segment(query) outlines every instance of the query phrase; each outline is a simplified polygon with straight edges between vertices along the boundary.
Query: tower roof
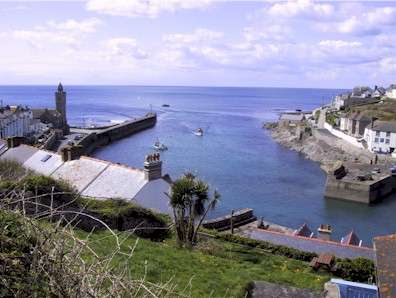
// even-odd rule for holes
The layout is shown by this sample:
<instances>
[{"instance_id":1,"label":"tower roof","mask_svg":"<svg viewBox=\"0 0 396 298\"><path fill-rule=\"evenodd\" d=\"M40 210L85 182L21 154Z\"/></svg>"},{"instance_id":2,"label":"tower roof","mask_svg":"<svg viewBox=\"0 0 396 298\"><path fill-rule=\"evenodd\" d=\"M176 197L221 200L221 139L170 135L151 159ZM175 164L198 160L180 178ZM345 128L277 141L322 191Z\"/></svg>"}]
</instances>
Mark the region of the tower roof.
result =
<instances>
[{"instance_id":1,"label":"tower roof","mask_svg":"<svg viewBox=\"0 0 396 298\"><path fill-rule=\"evenodd\" d=\"M63 84L62 86L61 81L58 86L58 92L63 92Z\"/></svg>"}]
</instances>

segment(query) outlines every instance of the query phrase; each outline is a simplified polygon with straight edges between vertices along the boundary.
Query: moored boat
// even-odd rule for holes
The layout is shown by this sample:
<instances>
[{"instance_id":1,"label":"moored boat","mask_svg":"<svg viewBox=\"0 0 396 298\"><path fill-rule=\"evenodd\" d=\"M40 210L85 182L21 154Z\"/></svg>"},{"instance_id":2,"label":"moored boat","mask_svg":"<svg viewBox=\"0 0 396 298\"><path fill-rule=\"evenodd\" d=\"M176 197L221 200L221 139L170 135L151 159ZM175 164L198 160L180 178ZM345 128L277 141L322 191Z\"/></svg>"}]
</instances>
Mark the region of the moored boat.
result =
<instances>
[{"instance_id":1,"label":"moored boat","mask_svg":"<svg viewBox=\"0 0 396 298\"><path fill-rule=\"evenodd\" d=\"M203 129L201 128L199 128L194 131L192 132L197 136L203 136Z\"/></svg>"}]
</instances>

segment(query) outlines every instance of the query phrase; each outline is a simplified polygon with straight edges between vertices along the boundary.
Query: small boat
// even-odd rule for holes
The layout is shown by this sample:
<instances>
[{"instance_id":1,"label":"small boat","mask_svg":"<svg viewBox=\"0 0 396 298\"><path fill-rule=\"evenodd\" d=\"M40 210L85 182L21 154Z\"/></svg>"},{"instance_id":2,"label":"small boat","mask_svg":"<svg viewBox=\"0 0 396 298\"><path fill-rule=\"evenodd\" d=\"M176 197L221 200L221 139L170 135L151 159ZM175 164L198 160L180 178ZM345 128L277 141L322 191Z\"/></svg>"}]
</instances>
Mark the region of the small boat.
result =
<instances>
[{"instance_id":1,"label":"small boat","mask_svg":"<svg viewBox=\"0 0 396 298\"><path fill-rule=\"evenodd\" d=\"M170 107L170 105L168 104L163 104L162 107Z\"/></svg>"},{"instance_id":2,"label":"small boat","mask_svg":"<svg viewBox=\"0 0 396 298\"><path fill-rule=\"evenodd\" d=\"M168 149L169 148L165 145L159 142L159 140L158 140L154 143L153 147L155 150L160 151L164 151Z\"/></svg>"},{"instance_id":3,"label":"small boat","mask_svg":"<svg viewBox=\"0 0 396 298\"><path fill-rule=\"evenodd\" d=\"M203 136L203 129L201 128L197 128L199 129L196 129L193 133L197 136Z\"/></svg>"}]
</instances>

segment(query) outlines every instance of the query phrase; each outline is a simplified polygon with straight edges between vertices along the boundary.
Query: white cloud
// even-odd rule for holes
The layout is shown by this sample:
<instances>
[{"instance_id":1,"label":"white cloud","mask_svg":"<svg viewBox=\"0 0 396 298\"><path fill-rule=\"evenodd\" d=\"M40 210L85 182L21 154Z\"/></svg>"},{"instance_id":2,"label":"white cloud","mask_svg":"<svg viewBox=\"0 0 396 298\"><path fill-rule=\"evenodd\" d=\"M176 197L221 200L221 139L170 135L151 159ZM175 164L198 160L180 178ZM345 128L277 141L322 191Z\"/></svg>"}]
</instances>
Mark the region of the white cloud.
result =
<instances>
[{"instance_id":1,"label":"white cloud","mask_svg":"<svg viewBox=\"0 0 396 298\"><path fill-rule=\"evenodd\" d=\"M64 22L57 23L53 21L48 22L49 26L58 30L75 31L85 33L89 33L96 32L97 27L103 23L98 19L96 18L91 18L85 20L79 21L72 19L70 19Z\"/></svg>"},{"instance_id":2,"label":"white cloud","mask_svg":"<svg viewBox=\"0 0 396 298\"><path fill-rule=\"evenodd\" d=\"M95 18L78 21L73 19L70 19L64 22L57 23L53 21L49 21L45 26L37 26L28 30L13 30L10 35L14 38L28 42L33 47L41 49L49 45L58 43L65 44L71 47L77 47L81 44L84 34L95 33L97 26L101 25L101 21Z\"/></svg>"},{"instance_id":3,"label":"white cloud","mask_svg":"<svg viewBox=\"0 0 396 298\"><path fill-rule=\"evenodd\" d=\"M345 34L364 35L377 35L384 31L388 27L396 25L396 7L379 7L365 12L357 11L352 11L343 21L337 22L333 24L329 24L323 27L327 31L334 31Z\"/></svg>"},{"instance_id":4,"label":"white cloud","mask_svg":"<svg viewBox=\"0 0 396 298\"><path fill-rule=\"evenodd\" d=\"M275 24L273 25L260 26L259 28L252 27L248 27L244 28L243 33L245 39L249 42L257 41L262 40L284 40L289 39L290 41L290 36L291 30L288 26Z\"/></svg>"},{"instance_id":5,"label":"white cloud","mask_svg":"<svg viewBox=\"0 0 396 298\"><path fill-rule=\"evenodd\" d=\"M280 17L289 18L298 16L311 17L326 17L331 16L334 12L334 7L329 4L320 3L316 3L312 0L289 0L289 1L277 3L273 4L268 10L269 15L276 17Z\"/></svg>"},{"instance_id":6,"label":"white cloud","mask_svg":"<svg viewBox=\"0 0 396 298\"><path fill-rule=\"evenodd\" d=\"M122 38L114 38L110 39L105 43L106 47L110 50L110 54L114 56L130 56L137 59L143 59L147 58L147 53L138 47L137 42L134 38L120 37Z\"/></svg>"},{"instance_id":7,"label":"white cloud","mask_svg":"<svg viewBox=\"0 0 396 298\"><path fill-rule=\"evenodd\" d=\"M193 33L189 34L177 34L179 33L171 34L167 34L163 36L162 40L167 43L170 43L174 45L183 44L187 44L205 42L209 42L218 40L222 38L224 33L201 28L198 29L196 29Z\"/></svg>"},{"instance_id":8,"label":"white cloud","mask_svg":"<svg viewBox=\"0 0 396 298\"><path fill-rule=\"evenodd\" d=\"M86 5L88 10L100 13L118 16L137 17L139 16L154 17L158 16L162 12L173 12L182 9L188 9L203 8L209 5L214 0L89 0Z\"/></svg>"}]
</instances>

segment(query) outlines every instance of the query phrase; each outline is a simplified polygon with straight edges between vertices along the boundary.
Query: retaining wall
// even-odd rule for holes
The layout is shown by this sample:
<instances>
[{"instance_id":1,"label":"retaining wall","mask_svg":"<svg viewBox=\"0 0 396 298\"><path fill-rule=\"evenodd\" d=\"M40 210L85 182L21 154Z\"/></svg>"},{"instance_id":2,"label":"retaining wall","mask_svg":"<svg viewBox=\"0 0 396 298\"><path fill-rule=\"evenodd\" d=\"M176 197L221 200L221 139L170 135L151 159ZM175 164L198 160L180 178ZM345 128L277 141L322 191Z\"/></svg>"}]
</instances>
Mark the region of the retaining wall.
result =
<instances>
[{"instance_id":1,"label":"retaining wall","mask_svg":"<svg viewBox=\"0 0 396 298\"><path fill-rule=\"evenodd\" d=\"M355 146L359 148L364 149L362 143L358 142L357 139L344 133L341 131L332 127L329 123L325 122L324 124L324 128L330 132L332 134L337 137L342 139Z\"/></svg>"}]
</instances>

